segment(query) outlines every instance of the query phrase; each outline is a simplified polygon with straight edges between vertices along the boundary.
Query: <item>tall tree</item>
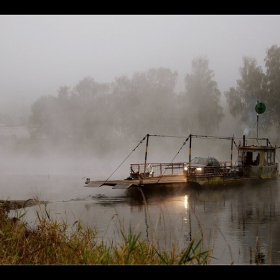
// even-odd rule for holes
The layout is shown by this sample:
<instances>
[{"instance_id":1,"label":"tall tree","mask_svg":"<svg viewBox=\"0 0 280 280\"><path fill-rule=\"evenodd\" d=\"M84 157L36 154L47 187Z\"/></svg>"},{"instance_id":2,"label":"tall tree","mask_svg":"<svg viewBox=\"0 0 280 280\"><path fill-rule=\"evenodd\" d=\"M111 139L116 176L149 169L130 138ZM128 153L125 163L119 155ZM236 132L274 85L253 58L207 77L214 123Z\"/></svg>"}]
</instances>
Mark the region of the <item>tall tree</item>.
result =
<instances>
[{"instance_id":1,"label":"tall tree","mask_svg":"<svg viewBox=\"0 0 280 280\"><path fill-rule=\"evenodd\" d=\"M72 118L73 113L72 109L71 98L70 100L71 95L71 91L70 87L64 86L59 88L58 93L57 103L58 109L56 113L56 121L54 125L55 125L57 133L58 138L61 140L65 141L65 139L70 137L73 135Z\"/></svg>"},{"instance_id":2,"label":"tall tree","mask_svg":"<svg viewBox=\"0 0 280 280\"><path fill-rule=\"evenodd\" d=\"M236 88L232 87L224 93L228 104L230 113L234 117L239 117L242 124L247 125L248 132L256 127L257 117L256 113L255 108L257 102L264 102L266 98L265 91L263 88L264 74L261 67L257 65L256 59L249 57L243 57L243 66L240 70L241 79L237 80L237 84Z\"/></svg>"},{"instance_id":3,"label":"tall tree","mask_svg":"<svg viewBox=\"0 0 280 280\"><path fill-rule=\"evenodd\" d=\"M145 72L135 74L132 80L134 84L138 89L142 99L142 106L141 110L142 120L141 126L143 134L145 132L160 134L176 134L178 128L177 124L178 114L176 106L177 104L177 97L174 90L177 83L178 73L177 71L172 72L170 69L161 67L159 68L151 68Z\"/></svg>"},{"instance_id":4,"label":"tall tree","mask_svg":"<svg viewBox=\"0 0 280 280\"><path fill-rule=\"evenodd\" d=\"M279 112L280 104L280 48L277 47L277 45L273 45L272 47L267 50L267 55L265 59L266 75L264 82L264 87L267 93L265 101L268 108L267 113L270 122L276 125L278 131L280 128L280 110ZM280 138L279 133L277 133L278 139Z\"/></svg>"},{"instance_id":5,"label":"tall tree","mask_svg":"<svg viewBox=\"0 0 280 280\"><path fill-rule=\"evenodd\" d=\"M110 113L108 109L106 100L107 100L106 96L109 92L109 87L107 84L103 84L97 83L94 79L90 77L86 77L77 84L74 88L72 92L71 98L72 110L72 122L74 134L75 138L79 141L92 141L94 137L95 140L100 139L102 142L102 137L100 132L105 132L108 130L103 129L106 123L105 121Z\"/></svg>"},{"instance_id":6,"label":"tall tree","mask_svg":"<svg viewBox=\"0 0 280 280\"><path fill-rule=\"evenodd\" d=\"M133 75L132 79L123 76L117 79L112 84L112 101L114 109L113 110L115 115L114 124L125 137L131 137L139 139L148 133L172 133L177 127L175 124L176 120L174 118L178 115L175 107L176 101L176 97L174 90L177 80L178 75L177 71L173 72L169 69L163 68L152 68L145 72L138 72Z\"/></svg>"},{"instance_id":7,"label":"tall tree","mask_svg":"<svg viewBox=\"0 0 280 280\"><path fill-rule=\"evenodd\" d=\"M217 82L213 80L214 76L214 71L208 68L209 60L203 57L199 57L192 60L192 74L187 74L185 77L185 92L180 98L180 105L181 127L183 131L188 131L193 133L194 131L208 133L210 133L214 130L219 128L219 125L224 116L222 107L220 104L221 93L218 88Z\"/></svg>"},{"instance_id":8,"label":"tall tree","mask_svg":"<svg viewBox=\"0 0 280 280\"><path fill-rule=\"evenodd\" d=\"M50 95L45 96L41 96L38 100L34 102L31 108L31 114L29 118L27 127L29 131L31 138L36 138L38 139L46 137L47 138L51 138L55 137L56 133L55 128L56 117L57 107L57 98Z\"/></svg>"}]
</instances>

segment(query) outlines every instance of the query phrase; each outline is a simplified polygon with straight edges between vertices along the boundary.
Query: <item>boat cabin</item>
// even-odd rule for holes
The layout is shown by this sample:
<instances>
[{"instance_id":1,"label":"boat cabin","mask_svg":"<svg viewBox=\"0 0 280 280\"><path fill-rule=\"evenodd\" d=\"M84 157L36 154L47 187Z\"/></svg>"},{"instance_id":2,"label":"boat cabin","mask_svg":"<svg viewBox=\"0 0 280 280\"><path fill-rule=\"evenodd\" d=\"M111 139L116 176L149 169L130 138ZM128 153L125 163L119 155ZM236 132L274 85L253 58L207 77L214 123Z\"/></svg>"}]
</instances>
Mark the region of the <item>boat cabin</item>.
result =
<instances>
[{"instance_id":1,"label":"boat cabin","mask_svg":"<svg viewBox=\"0 0 280 280\"><path fill-rule=\"evenodd\" d=\"M241 165L243 167L244 175L252 178L273 178L278 176L278 163L275 162L276 154L276 147L268 146L257 146L251 145L253 146L238 146L238 165Z\"/></svg>"},{"instance_id":2,"label":"boat cabin","mask_svg":"<svg viewBox=\"0 0 280 280\"><path fill-rule=\"evenodd\" d=\"M276 150L280 147L272 146L267 138L249 138L245 139L243 135L243 144L240 140L238 147L235 143L234 138L226 137L218 138L221 139L231 140L231 156L230 161L220 161L220 167L208 169L203 171L202 166L192 166L192 160L189 161L187 178L187 182L202 185L215 185L238 182L248 182L249 180L276 179L279 175L279 168L278 163L275 162L276 156ZM237 151L237 157L235 162L233 162L233 144L235 144ZM262 140L266 140L266 145L258 144ZM191 135L191 137L198 137L202 138L207 136L199 136ZM253 141L254 144L248 144L248 141ZM191 139L189 150L191 155Z\"/></svg>"}]
</instances>

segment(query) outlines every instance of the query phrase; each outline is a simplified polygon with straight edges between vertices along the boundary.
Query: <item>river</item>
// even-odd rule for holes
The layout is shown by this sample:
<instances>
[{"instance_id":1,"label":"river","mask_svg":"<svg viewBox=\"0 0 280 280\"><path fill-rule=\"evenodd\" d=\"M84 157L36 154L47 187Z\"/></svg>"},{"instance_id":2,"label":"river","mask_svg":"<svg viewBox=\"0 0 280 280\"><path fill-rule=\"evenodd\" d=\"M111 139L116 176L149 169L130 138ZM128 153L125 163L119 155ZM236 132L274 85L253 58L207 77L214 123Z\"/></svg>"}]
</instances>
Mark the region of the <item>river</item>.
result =
<instances>
[{"instance_id":1,"label":"river","mask_svg":"<svg viewBox=\"0 0 280 280\"><path fill-rule=\"evenodd\" d=\"M254 186L234 186L217 190L199 190L189 189L176 193L157 192L151 193L143 193L129 194L124 190L115 190L108 186L97 188L84 188L84 179L74 173L71 175L48 175L5 174L1 176L2 199L27 199L35 197L49 202L43 205L29 207L15 211L11 211L10 215L18 215L24 213L24 219L31 225L36 223L37 214L43 215L47 212L52 219L67 222L71 230L78 220L85 225L98 230L98 239L118 243L123 241L121 230L128 234L130 226L134 233L140 233L141 237L159 245L161 249L168 250L174 245L182 249L193 239L202 241L203 249L213 249L213 259L209 260L212 265L233 265L237 264L256 265L255 259L257 255L259 263L274 265L280 263L280 200L279 193L280 181L268 182Z\"/></svg>"}]
</instances>

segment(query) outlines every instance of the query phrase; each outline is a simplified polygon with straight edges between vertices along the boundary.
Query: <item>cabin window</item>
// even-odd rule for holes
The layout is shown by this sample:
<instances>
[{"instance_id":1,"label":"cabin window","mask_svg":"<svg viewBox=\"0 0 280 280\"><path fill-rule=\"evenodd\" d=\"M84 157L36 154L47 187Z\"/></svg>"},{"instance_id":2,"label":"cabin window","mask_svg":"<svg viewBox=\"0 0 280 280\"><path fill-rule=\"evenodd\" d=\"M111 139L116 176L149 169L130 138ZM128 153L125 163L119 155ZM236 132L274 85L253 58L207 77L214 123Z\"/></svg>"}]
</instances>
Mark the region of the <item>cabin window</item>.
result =
<instances>
[{"instance_id":1,"label":"cabin window","mask_svg":"<svg viewBox=\"0 0 280 280\"><path fill-rule=\"evenodd\" d=\"M247 151L245 155L245 164L248 165L259 165L259 162L260 156L259 152L255 151L257 152Z\"/></svg>"},{"instance_id":2,"label":"cabin window","mask_svg":"<svg viewBox=\"0 0 280 280\"><path fill-rule=\"evenodd\" d=\"M276 163L275 162L275 151L271 150L267 150L269 151L265 152L265 158L264 165L265 165L266 161L268 165Z\"/></svg>"},{"instance_id":3,"label":"cabin window","mask_svg":"<svg viewBox=\"0 0 280 280\"><path fill-rule=\"evenodd\" d=\"M253 153L251 152L247 152L246 155L246 165L252 165L253 161Z\"/></svg>"}]
</instances>

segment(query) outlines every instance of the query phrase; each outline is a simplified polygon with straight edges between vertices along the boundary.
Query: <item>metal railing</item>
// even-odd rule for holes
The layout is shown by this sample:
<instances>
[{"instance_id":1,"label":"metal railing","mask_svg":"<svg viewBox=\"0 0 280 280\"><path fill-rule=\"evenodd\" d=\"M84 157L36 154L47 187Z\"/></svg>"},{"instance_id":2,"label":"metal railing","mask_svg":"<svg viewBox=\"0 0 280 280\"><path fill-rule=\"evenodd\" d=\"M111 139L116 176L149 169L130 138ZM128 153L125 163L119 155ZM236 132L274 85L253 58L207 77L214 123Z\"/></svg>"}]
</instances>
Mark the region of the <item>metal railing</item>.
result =
<instances>
[{"instance_id":1,"label":"metal railing","mask_svg":"<svg viewBox=\"0 0 280 280\"><path fill-rule=\"evenodd\" d=\"M187 165L187 163L185 162L178 162L174 163L147 163L146 168L144 163L136 164L130 164L130 170L131 174L142 174L146 171L146 176L144 177L153 177L169 175L183 175L184 173L184 169Z\"/></svg>"}]
</instances>

